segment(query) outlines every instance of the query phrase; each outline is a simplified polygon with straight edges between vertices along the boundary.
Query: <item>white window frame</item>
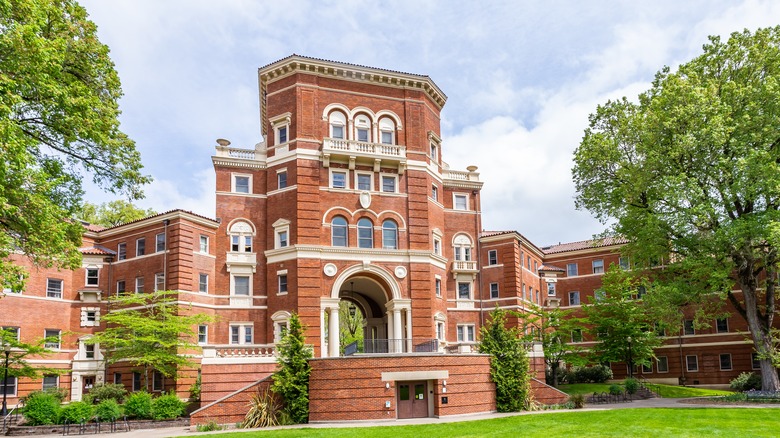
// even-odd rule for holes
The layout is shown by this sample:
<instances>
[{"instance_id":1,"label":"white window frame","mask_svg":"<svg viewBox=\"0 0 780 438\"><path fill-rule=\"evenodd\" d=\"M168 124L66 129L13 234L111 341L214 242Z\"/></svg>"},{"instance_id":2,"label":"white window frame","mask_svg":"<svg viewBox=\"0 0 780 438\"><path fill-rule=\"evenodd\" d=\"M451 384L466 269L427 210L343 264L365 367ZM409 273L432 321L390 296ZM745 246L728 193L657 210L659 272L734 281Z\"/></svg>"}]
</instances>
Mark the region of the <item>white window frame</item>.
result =
<instances>
[{"instance_id":1,"label":"white window frame","mask_svg":"<svg viewBox=\"0 0 780 438\"><path fill-rule=\"evenodd\" d=\"M289 279L288 275L287 270L277 271L277 295L286 295L289 290Z\"/></svg>"},{"instance_id":2,"label":"white window frame","mask_svg":"<svg viewBox=\"0 0 780 438\"><path fill-rule=\"evenodd\" d=\"M497 250L488 250L487 259L488 257L488 266L493 266L498 265L498 261Z\"/></svg>"},{"instance_id":3,"label":"white window frame","mask_svg":"<svg viewBox=\"0 0 780 438\"><path fill-rule=\"evenodd\" d=\"M154 290L155 292L160 291L162 291L166 290L165 279L165 274L163 273L156 273L155 276Z\"/></svg>"},{"instance_id":4,"label":"white window frame","mask_svg":"<svg viewBox=\"0 0 780 438\"><path fill-rule=\"evenodd\" d=\"M381 193L399 193L399 189L398 185L399 181L398 179L398 175L394 174L390 174L380 173L380 189ZM393 185L393 191L385 190L385 182L386 178L388 181L392 179Z\"/></svg>"},{"instance_id":5,"label":"white window frame","mask_svg":"<svg viewBox=\"0 0 780 438\"><path fill-rule=\"evenodd\" d=\"M657 358L656 369L657 373L668 373L669 371L668 361L668 357L666 356L658 356ZM664 364L663 368L663 370L661 364L663 363Z\"/></svg>"},{"instance_id":6,"label":"white window frame","mask_svg":"<svg viewBox=\"0 0 780 438\"><path fill-rule=\"evenodd\" d=\"M578 328L576 328L571 330L571 342L574 343L579 343L584 342L584 339L582 329Z\"/></svg>"},{"instance_id":7,"label":"white window frame","mask_svg":"<svg viewBox=\"0 0 780 438\"><path fill-rule=\"evenodd\" d=\"M289 143L291 139L291 132L290 128L291 122L291 112L287 112L268 119L271 125L274 133L274 142L275 146L283 145ZM283 128L287 137L282 141L280 134Z\"/></svg>"},{"instance_id":8,"label":"white window frame","mask_svg":"<svg viewBox=\"0 0 780 438\"><path fill-rule=\"evenodd\" d=\"M245 345L254 344L254 324L251 322L231 322L229 325L229 333L228 340L230 345ZM234 342L233 334L234 328L237 330L238 338L238 342ZM251 342L246 342L246 336L249 332ZM247 333L247 328L249 330Z\"/></svg>"},{"instance_id":9,"label":"white window frame","mask_svg":"<svg viewBox=\"0 0 780 438\"><path fill-rule=\"evenodd\" d=\"M349 171L344 169L336 169L330 168L329 173L329 184L330 188L334 189L345 190L349 189ZM344 181L344 187L337 187L335 184L334 175L343 175Z\"/></svg>"},{"instance_id":10,"label":"white window frame","mask_svg":"<svg viewBox=\"0 0 780 438\"><path fill-rule=\"evenodd\" d=\"M46 298L53 298L62 299L64 291L64 280L60 279L52 278L47 278L46 293ZM51 287L57 283L58 287Z\"/></svg>"},{"instance_id":11,"label":"white window frame","mask_svg":"<svg viewBox=\"0 0 780 438\"><path fill-rule=\"evenodd\" d=\"M203 293L208 293L209 274L200 272L198 278L198 292Z\"/></svg>"},{"instance_id":12,"label":"white window frame","mask_svg":"<svg viewBox=\"0 0 780 438\"><path fill-rule=\"evenodd\" d=\"M123 243L118 243L117 248L117 260L119 261L128 259L127 258L127 246L126 242L121 242Z\"/></svg>"},{"instance_id":13,"label":"white window frame","mask_svg":"<svg viewBox=\"0 0 780 438\"><path fill-rule=\"evenodd\" d=\"M55 350L60 350L62 341L61 332L63 332L59 329L44 329L44 339L56 337L58 341L55 343L48 341L45 342L44 347L48 349Z\"/></svg>"},{"instance_id":14,"label":"white window frame","mask_svg":"<svg viewBox=\"0 0 780 438\"><path fill-rule=\"evenodd\" d=\"M472 292L472 282L466 281L459 281L456 283L457 291L457 299L460 300L472 300L473 293ZM461 293L461 285L467 285L468 287L468 296L464 298Z\"/></svg>"},{"instance_id":15,"label":"white window frame","mask_svg":"<svg viewBox=\"0 0 780 438\"><path fill-rule=\"evenodd\" d=\"M84 346L84 357L85 359L94 360L96 359L97 349L95 344L83 344Z\"/></svg>"},{"instance_id":16,"label":"white window frame","mask_svg":"<svg viewBox=\"0 0 780 438\"><path fill-rule=\"evenodd\" d=\"M696 355L686 355L685 361L686 363L686 370L689 372L697 372L699 371L698 362L698 356ZM695 364L695 368L691 369L691 364L689 360L689 358L693 358L694 360L693 366Z\"/></svg>"},{"instance_id":17,"label":"white window frame","mask_svg":"<svg viewBox=\"0 0 780 438\"><path fill-rule=\"evenodd\" d=\"M547 296L550 297L555 297L556 295L556 283L550 282L548 282L547 285Z\"/></svg>"},{"instance_id":18,"label":"white window frame","mask_svg":"<svg viewBox=\"0 0 780 438\"><path fill-rule=\"evenodd\" d=\"M347 140L348 136L347 129L347 116L341 111L335 110L328 113L329 135L330 138L342 140ZM341 136L337 138L334 134L334 127L337 126L341 128ZM340 117L334 117L337 113Z\"/></svg>"},{"instance_id":19,"label":"white window frame","mask_svg":"<svg viewBox=\"0 0 780 438\"><path fill-rule=\"evenodd\" d=\"M283 168L285 169L281 169L277 170L277 189L283 189L289 187L288 173L287 168Z\"/></svg>"},{"instance_id":20,"label":"white window frame","mask_svg":"<svg viewBox=\"0 0 780 438\"><path fill-rule=\"evenodd\" d=\"M365 217L361 217L357 222L357 240L358 248L367 249L374 248L374 226L373 221ZM362 242L368 239L365 237L361 237L361 230L370 230L370 246L363 246ZM369 227L361 226L361 221L366 220L371 226Z\"/></svg>"},{"instance_id":21,"label":"white window frame","mask_svg":"<svg viewBox=\"0 0 780 438\"><path fill-rule=\"evenodd\" d=\"M603 288L599 288L595 290L594 291L594 301L597 302L601 302L605 300L606 298L606 292Z\"/></svg>"},{"instance_id":22,"label":"white window frame","mask_svg":"<svg viewBox=\"0 0 780 438\"><path fill-rule=\"evenodd\" d=\"M371 143L373 142L372 135L372 126L373 124L371 119L368 115L361 113L354 118L353 125L353 139L360 142ZM367 134L367 138L363 140L360 139L359 132L365 130Z\"/></svg>"},{"instance_id":23,"label":"white window frame","mask_svg":"<svg viewBox=\"0 0 780 438\"><path fill-rule=\"evenodd\" d=\"M468 194L462 193L456 193L453 193L452 203L453 202L452 206L453 210L462 211L470 211L469 204L469 198ZM465 208L459 208L458 205L458 199L463 199L465 202Z\"/></svg>"},{"instance_id":24,"label":"white window frame","mask_svg":"<svg viewBox=\"0 0 780 438\"><path fill-rule=\"evenodd\" d=\"M85 270L85 286L90 287L95 287L99 286L99 268L95 267L86 267ZM94 273L94 275L90 274Z\"/></svg>"},{"instance_id":25,"label":"white window frame","mask_svg":"<svg viewBox=\"0 0 780 438\"><path fill-rule=\"evenodd\" d=\"M167 242L166 233L165 232L156 234L155 239L155 252L163 252L166 250Z\"/></svg>"},{"instance_id":26,"label":"white window frame","mask_svg":"<svg viewBox=\"0 0 780 438\"><path fill-rule=\"evenodd\" d=\"M228 233L229 237L229 252L236 253L253 253L254 245L254 241L253 243L255 232L253 226L244 220L237 221L230 225Z\"/></svg>"},{"instance_id":27,"label":"white window frame","mask_svg":"<svg viewBox=\"0 0 780 438\"><path fill-rule=\"evenodd\" d=\"M438 186L434 184L432 184L431 189L431 197L434 201L438 202L439 201L438 190Z\"/></svg>"},{"instance_id":28,"label":"white window frame","mask_svg":"<svg viewBox=\"0 0 780 438\"><path fill-rule=\"evenodd\" d=\"M374 191L374 176L372 172L360 171L354 171L354 189L362 191ZM369 186L368 189L360 188L359 179L361 177L368 177Z\"/></svg>"},{"instance_id":29,"label":"white window frame","mask_svg":"<svg viewBox=\"0 0 780 438\"><path fill-rule=\"evenodd\" d=\"M276 344L280 342L282 338L286 333L289 329L289 323L290 313L286 311L280 311L273 314L271 318L273 322L273 329L274 343Z\"/></svg>"},{"instance_id":30,"label":"white window frame","mask_svg":"<svg viewBox=\"0 0 780 438\"><path fill-rule=\"evenodd\" d=\"M439 150L439 144L435 143L437 142L430 142L429 152L429 156L432 162L438 162Z\"/></svg>"},{"instance_id":31,"label":"white window frame","mask_svg":"<svg viewBox=\"0 0 780 438\"><path fill-rule=\"evenodd\" d=\"M15 334L16 341L20 341L20 327L18 326L0 326L0 330L14 332Z\"/></svg>"},{"instance_id":32,"label":"white window frame","mask_svg":"<svg viewBox=\"0 0 780 438\"><path fill-rule=\"evenodd\" d=\"M397 222L391 219L387 219L382 222L382 249L399 249L399 227ZM387 237L391 237L394 241L392 245L387 245ZM395 227L385 227L386 224L391 224Z\"/></svg>"},{"instance_id":33,"label":"white window frame","mask_svg":"<svg viewBox=\"0 0 780 438\"><path fill-rule=\"evenodd\" d=\"M474 343L476 338L475 335L475 324L459 324L456 326L457 330L457 341L461 343Z\"/></svg>"},{"instance_id":34,"label":"white window frame","mask_svg":"<svg viewBox=\"0 0 780 438\"><path fill-rule=\"evenodd\" d=\"M201 253L208 254L209 252L209 237L205 235L200 235L199 238L199 252Z\"/></svg>"},{"instance_id":35,"label":"white window frame","mask_svg":"<svg viewBox=\"0 0 780 438\"><path fill-rule=\"evenodd\" d=\"M199 325L198 324L197 343L200 345L204 345L208 344L208 325L203 324Z\"/></svg>"},{"instance_id":36,"label":"white window frame","mask_svg":"<svg viewBox=\"0 0 780 438\"><path fill-rule=\"evenodd\" d=\"M378 122L378 126L379 134L378 143L390 145L396 145L396 126L395 122L392 118L388 117L381 117ZM390 141L386 142L384 141L383 134L390 134Z\"/></svg>"},{"instance_id":37,"label":"white window frame","mask_svg":"<svg viewBox=\"0 0 780 438\"><path fill-rule=\"evenodd\" d=\"M290 225L291 221L284 219L279 219L272 225L274 229L274 247L278 249L288 247L292 244L291 240Z\"/></svg>"},{"instance_id":38,"label":"white window frame","mask_svg":"<svg viewBox=\"0 0 780 438\"><path fill-rule=\"evenodd\" d=\"M136 257L138 257L146 255L145 246L145 238L139 238L137 239L136 240L136 244L135 249Z\"/></svg>"},{"instance_id":39,"label":"white window frame","mask_svg":"<svg viewBox=\"0 0 780 438\"><path fill-rule=\"evenodd\" d=\"M490 298L491 299L498 299L500 295L499 284L500 283L494 282L493 282L489 284Z\"/></svg>"},{"instance_id":40,"label":"white window frame","mask_svg":"<svg viewBox=\"0 0 780 438\"><path fill-rule=\"evenodd\" d=\"M733 366L732 355L729 353L720 353L719 356L719 370L724 371L729 371L733 370ZM723 359L724 357L728 357L728 368L724 368L723 365Z\"/></svg>"},{"instance_id":41,"label":"white window frame","mask_svg":"<svg viewBox=\"0 0 780 438\"><path fill-rule=\"evenodd\" d=\"M595 274L603 274L604 272L604 260L602 259L596 259L592 261L592 273Z\"/></svg>"},{"instance_id":42,"label":"white window frame","mask_svg":"<svg viewBox=\"0 0 780 438\"><path fill-rule=\"evenodd\" d=\"M116 384L122 384L122 374L118 372L114 372L113 375L113 383Z\"/></svg>"},{"instance_id":43,"label":"white window frame","mask_svg":"<svg viewBox=\"0 0 780 438\"><path fill-rule=\"evenodd\" d=\"M436 297L442 297L442 280L440 276L439 275L435 275L435 280L434 284L435 288L435 293Z\"/></svg>"},{"instance_id":44,"label":"white window frame","mask_svg":"<svg viewBox=\"0 0 780 438\"><path fill-rule=\"evenodd\" d=\"M253 175L244 173L231 173L231 192L244 195L253 193ZM247 192L239 192L237 189L237 178L247 178Z\"/></svg>"},{"instance_id":45,"label":"white window frame","mask_svg":"<svg viewBox=\"0 0 780 438\"><path fill-rule=\"evenodd\" d=\"M134 291L136 294L139 293L144 293L145 281L143 276L140 276L135 278L134 285Z\"/></svg>"},{"instance_id":46,"label":"white window frame","mask_svg":"<svg viewBox=\"0 0 780 438\"><path fill-rule=\"evenodd\" d=\"M230 295L236 297L249 297L253 296L253 276L249 274L243 275L231 274L230 281ZM236 294L236 278L248 278L247 287L247 294Z\"/></svg>"},{"instance_id":47,"label":"white window frame","mask_svg":"<svg viewBox=\"0 0 780 438\"><path fill-rule=\"evenodd\" d=\"M578 291L569 291L568 294L568 300L569 306L577 306L581 305L580 292ZM572 303L572 297L576 297L576 303Z\"/></svg>"},{"instance_id":48,"label":"white window frame","mask_svg":"<svg viewBox=\"0 0 780 438\"><path fill-rule=\"evenodd\" d=\"M80 326L85 327L95 327L99 326L100 316L100 308L96 307L82 307L80 310Z\"/></svg>"},{"instance_id":49,"label":"white window frame","mask_svg":"<svg viewBox=\"0 0 780 438\"><path fill-rule=\"evenodd\" d=\"M347 219L341 215L337 215L332 218L330 223L331 227L331 246L336 247L349 247L349 223ZM339 230L343 230L344 234L343 238L344 240L343 245L340 244L336 245L336 238L341 239L341 236L336 236L334 231L338 229ZM345 222L341 225L334 225L334 221L339 218Z\"/></svg>"},{"instance_id":50,"label":"white window frame","mask_svg":"<svg viewBox=\"0 0 780 438\"><path fill-rule=\"evenodd\" d=\"M115 289L117 296L118 296L123 293L127 293L126 281L124 280L118 280L116 283L116 289Z\"/></svg>"},{"instance_id":51,"label":"white window frame","mask_svg":"<svg viewBox=\"0 0 780 438\"><path fill-rule=\"evenodd\" d=\"M455 236L453 240L453 249L454 259L457 261L473 261L473 242L469 236L461 233Z\"/></svg>"}]
</instances>

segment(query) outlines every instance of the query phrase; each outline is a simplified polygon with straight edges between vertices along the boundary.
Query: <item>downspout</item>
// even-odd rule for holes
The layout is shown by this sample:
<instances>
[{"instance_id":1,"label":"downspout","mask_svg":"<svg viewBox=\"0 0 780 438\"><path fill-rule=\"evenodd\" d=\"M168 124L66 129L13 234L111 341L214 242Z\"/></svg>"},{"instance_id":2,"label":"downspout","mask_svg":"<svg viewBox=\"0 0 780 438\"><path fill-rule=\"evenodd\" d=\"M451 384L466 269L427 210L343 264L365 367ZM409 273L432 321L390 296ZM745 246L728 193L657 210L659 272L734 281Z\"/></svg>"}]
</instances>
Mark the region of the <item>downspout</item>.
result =
<instances>
[{"instance_id":1,"label":"downspout","mask_svg":"<svg viewBox=\"0 0 780 438\"><path fill-rule=\"evenodd\" d=\"M169 245L169 238L167 230L170 220L168 219L163 219L164 230L165 246L164 251L163 274L164 282L163 286L163 290L168 290L167 286L168 282L167 267L167 257Z\"/></svg>"},{"instance_id":2,"label":"downspout","mask_svg":"<svg viewBox=\"0 0 780 438\"><path fill-rule=\"evenodd\" d=\"M481 233L481 206L479 200L479 191L475 189L472 193L475 198L475 207L480 208L475 210L475 216L477 255L478 271L477 273L478 279L480 310L480 329L484 324L483 289L481 270L482 272Z\"/></svg>"}]
</instances>

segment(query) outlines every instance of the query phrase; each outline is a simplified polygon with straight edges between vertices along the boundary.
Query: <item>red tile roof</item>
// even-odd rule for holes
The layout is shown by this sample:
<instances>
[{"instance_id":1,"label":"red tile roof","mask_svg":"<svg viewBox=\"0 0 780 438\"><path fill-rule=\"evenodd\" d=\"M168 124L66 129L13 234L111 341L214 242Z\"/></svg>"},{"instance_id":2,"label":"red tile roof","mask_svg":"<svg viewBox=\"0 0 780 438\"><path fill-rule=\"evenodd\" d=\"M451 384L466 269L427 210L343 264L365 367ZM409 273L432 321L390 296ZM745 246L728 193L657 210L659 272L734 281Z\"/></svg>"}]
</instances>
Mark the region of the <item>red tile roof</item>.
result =
<instances>
[{"instance_id":1,"label":"red tile roof","mask_svg":"<svg viewBox=\"0 0 780 438\"><path fill-rule=\"evenodd\" d=\"M613 237L609 237L566 243L560 243L556 245L552 245L541 248L545 254L550 254L573 251L611 246L616 245L622 245L628 243L628 239L621 237Z\"/></svg>"},{"instance_id":2,"label":"red tile roof","mask_svg":"<svg viewBox=\"0 0 780 438\"><path fill-rule=\"evenodd\" d=\"M79 250L82 254L91 255L113 255L117 253L105 247L101 246L91 246L87 247L79 248Z\"/></svg>"},{"instance_id":3,"label":"red tile roof","mask_svg":"<svg viewBox=\"0 0 780 438\"><path fill-rule=\"evenodd\" d=\"M561 268L553 265L543 264L539 269L539 271L553 271L564 272L564 269Z\"/></svg>"}]
</instances>

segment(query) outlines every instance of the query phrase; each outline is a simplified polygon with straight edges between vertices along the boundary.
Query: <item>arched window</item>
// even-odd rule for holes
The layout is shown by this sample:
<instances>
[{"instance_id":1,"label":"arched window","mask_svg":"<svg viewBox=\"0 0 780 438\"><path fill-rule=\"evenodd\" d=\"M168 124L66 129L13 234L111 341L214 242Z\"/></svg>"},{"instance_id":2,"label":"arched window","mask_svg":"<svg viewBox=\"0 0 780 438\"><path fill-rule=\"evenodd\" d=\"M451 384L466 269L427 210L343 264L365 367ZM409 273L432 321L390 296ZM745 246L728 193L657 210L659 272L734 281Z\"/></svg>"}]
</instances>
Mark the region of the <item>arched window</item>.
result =
<instances>
[{"instance_id":1,"label":"arched window","mask_svg":"<svg viewBox=\"0 0 780 438\"><path fill-rule=\"evenodd\" d=\"M348 247L348 229L347 220L341 216L337 216L333 218L331 224L332 246L344 247Z\"/></svg>"},{"instance_id":2,"label":"arched window","mask_svg":"<svg viewBox=\"0 0 780 438\"><path fill-rule=\"evenodd\" d=\"M230 252L253 252L252 241L253 229L251 225L245 222L240 221L231 225L229 232L231 241Z\"/></svg>"},{"instance_id":3,"label":"arched window","mask_svg":"<svg viewBox=\"0 0 780 438\"><path fill-rule=\"evenodd\" d=\"M455 260L460 261L468 261L472 260L471 255L472 243L470 238L463 234L459 234L461 235L456 236L453 243L454 245L454 252Z\"/></svg>"},{"instance_id":4,"label":"arched window","mask_svg":"<svg viewBox=\"0 0 780 438\"><path fill-rule=\"evenodd\" d=\"M355 130L355 140L362 142L371 142L371 121L366 115L362 114L356 117L354 122Z\"/></svg>"},{"instance_id":5,"label":"arched window","mask_svg":"<svg viewBox=\"0 0 780 438\"><path fill-rule=\"evenodd\" d=\"M346 125L346 117L343 112L338 111L334 111L329 114L330 137L336 139L345 139Z\"/></svg>"},{"instance_id":6,"label":"arched window","mask_svg":"<svg viewBox=\"0 0 780 438\"><path fill-rule=\"evenodd\" d=\"M383 246L384 249L398 249L398 228L396 223L392 219L388 219L383 222L382 226Z\"/></svg>"},{"instance_id":7,"label":"arched window","mask_svg":"<svg viewBox=\"0 0 780 438\"><path fill-rule=\"evenodd\" d=\"M357 227L358 233L358 247L363 248L373 248L373 225L371 221L367 218L363 218L358 221Z\"/></svg>"},{"instance_id":8,"label":"arched window","mask_svg":"<svg viewBox=\"0 0 780 438\"><path fill-rule=\"evenodd\" d=\"M385 117L379 120L379 128L380 142L384 144L395 144L395 132L396 130L394 121L387 117Z\"/></svg>"}]
</instances>

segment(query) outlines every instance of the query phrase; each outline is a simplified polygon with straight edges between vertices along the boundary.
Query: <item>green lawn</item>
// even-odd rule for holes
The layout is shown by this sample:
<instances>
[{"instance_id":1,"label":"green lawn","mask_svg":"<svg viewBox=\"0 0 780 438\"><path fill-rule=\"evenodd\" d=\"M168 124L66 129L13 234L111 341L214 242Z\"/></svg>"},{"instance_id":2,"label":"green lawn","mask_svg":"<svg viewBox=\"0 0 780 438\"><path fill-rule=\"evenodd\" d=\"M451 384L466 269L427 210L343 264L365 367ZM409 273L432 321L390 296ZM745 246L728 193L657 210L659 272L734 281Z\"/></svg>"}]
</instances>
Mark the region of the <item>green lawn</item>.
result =
<instances>
[{"instance_id":1,"label":"green lawn","mask_svg":"<svg viewBox=\"0 0 780 438\"><path fill-rule=\"evenodd\" d=\"M651 384L653 388L658 390L662 398L682 398L718 396L731 394L733 393L729 391L708 389L702 388L675 386L671 385ZM559 389L568 394L580 394L589 395L595 392L608 392L609 384L605 383L601 384L595 383L585 383L581 384L560 385Z\"/></svg>"},{"instance_id":2,"label":"green lawn","mask_svg":"<svg viewBox=\"0 0 780 438\"><path fill-rule=\"evenodd\" d=\"M305 427L294 429L226 433L211 436L244 438L253 437L358 437L387 438L452 437L515 437L519 436L574 437L654 437L663 436L686 437L765 437L776 436L780 427L780 410L768 408L666 408L646 409L624 409L601 411L553 411L541 414L515 416L488 420L408 426L394 426L314 429Z\"/></svg>"}]
</instances>

